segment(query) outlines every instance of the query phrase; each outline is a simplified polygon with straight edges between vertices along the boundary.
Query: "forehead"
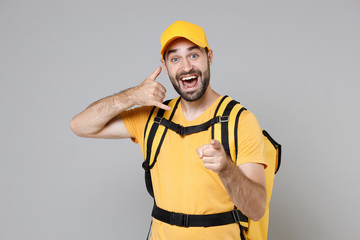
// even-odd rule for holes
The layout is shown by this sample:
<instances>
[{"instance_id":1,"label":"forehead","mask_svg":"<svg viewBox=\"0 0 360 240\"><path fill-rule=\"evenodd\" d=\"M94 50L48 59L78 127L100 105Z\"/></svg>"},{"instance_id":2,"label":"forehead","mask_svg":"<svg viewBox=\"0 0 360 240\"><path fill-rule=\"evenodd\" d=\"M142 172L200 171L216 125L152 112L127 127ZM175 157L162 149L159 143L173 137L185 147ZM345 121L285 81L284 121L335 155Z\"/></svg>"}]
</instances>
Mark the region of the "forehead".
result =
<instances>
[{"instance_id":1,"label":"forehead","mask_svg":"<svg viewBox=\"0 0 360 240\"><path fill-rule=\"evenodd\" d=\"M168 55L174 52L187 51L191 49L192 51L193 47L199 48L198 47L198 46L192 42L184 38L178 38L180 39L176 39L169 44L166 49L166 54Z\"/></svg>"}]
</instances>

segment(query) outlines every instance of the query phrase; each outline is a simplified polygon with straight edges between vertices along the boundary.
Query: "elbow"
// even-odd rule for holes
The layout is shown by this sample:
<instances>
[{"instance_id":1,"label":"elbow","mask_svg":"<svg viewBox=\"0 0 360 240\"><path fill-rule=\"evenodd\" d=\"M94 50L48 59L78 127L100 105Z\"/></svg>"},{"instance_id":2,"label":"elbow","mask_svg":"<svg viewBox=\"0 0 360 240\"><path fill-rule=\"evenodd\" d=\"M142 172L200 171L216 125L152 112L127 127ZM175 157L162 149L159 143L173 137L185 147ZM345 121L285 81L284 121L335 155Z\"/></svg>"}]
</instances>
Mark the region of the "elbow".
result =
<instances>
[{"instance_id":1,"label":"elbow","mask_svg":"<svg viewBox=\"0 0 360 240\"><path fill-rule=\"evenodd\" d=\"M266 209L266 203L264 204L259 204L255 207L256 206L252 205L251 208L245 209L241 209L240 206L236 205L235 205L244 215L250 219L255 222L259 221L265 215Z\"/></svg>"},{"instance_id":2,"label":"elbow","mask_svg":"<svg viewBox=\"0 0 360 240\"><path fill-rule=\"evenodd\" d=\"M266 204L262 205L264 206L259 207L257 211L252 214L253 216L250 217L250 219L256 222L260 220L265 214L266 210Z\"/></svg>"},{"instance_id":3,"label":"elbow","mask_svg":"<svg viewBox=\"0 0 360 240\"><path fill-rule=\"evenodd\" d=\"M76 118L75 116L71 121L70 124L70 128L73 132L74 133L78 136L81 137L85 137L85 136L80 130L79 124L77 123Z\"/></svg>"},{"instance_id":4,"label":"elbow","mask_svg":"<svg viewBox=\"0 0 360 240\"><path fill-rule=\"evenodd\" d=\"M258 221L265 215L267 207L267 198L265 189L263 190L261 194L257 195L257 197L256 198L248 199L247 204L242 206L244 207L241 210L240 203L238 207L238 205L236 205L247 217L253 221L257 222Z\"/></svg>"},{"instance_id":5,"label":"elbow","mask_svg":"<svg viewBox=\"0 0 360 240\"><path fill-rule=\"evenodd\" d=\"M70 128L77 136L85 138L92 138L96 137L97 132L93 131L89 131L91 130L86 123L82 120L77 118L77 116L76 116L71 120L70 124Z\"/></svg>"},{"instance_id":6,"label":"elbow","mask_svg":"<svg viewBox=\"0 0 360 240\"><path fill-rule=\"evenodd\" d=\"M253 216L249 216L250 219L256 222L258 221L265 215L267 207L267 198L265 193L265 196L259 200L258 204L257 205L256 209L251 215Z\"/></svg>"},{"instance_id":7,"label":"elbow","mask_svg":"<svg viewBox=\"0 0 360 240\"><path fill-rule=\"evenodd\" d=\"M245 216L255 222L257 222L265 215L266 209L266 205L262 206L258 205L255 209L255 206L251 206L253 207L252 210L248 209L248 210L245 209L241 210L240 207L239 207L235 205Z\"/></svg>"}]
</instances>

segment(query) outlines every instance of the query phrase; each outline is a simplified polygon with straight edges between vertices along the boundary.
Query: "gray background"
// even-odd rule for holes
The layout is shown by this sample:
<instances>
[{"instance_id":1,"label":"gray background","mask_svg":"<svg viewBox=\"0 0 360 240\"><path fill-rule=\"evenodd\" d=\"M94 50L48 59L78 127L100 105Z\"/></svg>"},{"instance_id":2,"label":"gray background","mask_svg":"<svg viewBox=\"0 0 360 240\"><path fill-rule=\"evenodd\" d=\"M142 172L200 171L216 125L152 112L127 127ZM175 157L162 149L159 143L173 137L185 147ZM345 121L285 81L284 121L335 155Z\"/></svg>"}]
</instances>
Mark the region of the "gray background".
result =
<instances>
[{"instance_id":1,"label":"gray background","mask_svg":"<svg viewBox=\"0 0 360 240\"><path fill-rule=\"evenodd\" d=\"M0 240L55 240L144 239L149 226L152 201L146 192L143 180L142 159L139 146L128 140L106 140L82 139L74 135L69 128L70 118L95 100L141 83L159 64L160 35L169 24L180 19L193 22L204 27L215 55L212 70L212 86L221 94L228 94L254 112L263 128L267 129L283 146L283 164L276 178L271 205L271 216L269 239L358 239L359 233L359 144L360 36L360 1L341 0L265 1L140 1L101 0L96 1L74 0L55 1L35 0L0 0L0 93L1 114L0 135ZM176 96L166 76L163 72L157 79L168 88L167 99Z\"/></svg>"}]
</instances>

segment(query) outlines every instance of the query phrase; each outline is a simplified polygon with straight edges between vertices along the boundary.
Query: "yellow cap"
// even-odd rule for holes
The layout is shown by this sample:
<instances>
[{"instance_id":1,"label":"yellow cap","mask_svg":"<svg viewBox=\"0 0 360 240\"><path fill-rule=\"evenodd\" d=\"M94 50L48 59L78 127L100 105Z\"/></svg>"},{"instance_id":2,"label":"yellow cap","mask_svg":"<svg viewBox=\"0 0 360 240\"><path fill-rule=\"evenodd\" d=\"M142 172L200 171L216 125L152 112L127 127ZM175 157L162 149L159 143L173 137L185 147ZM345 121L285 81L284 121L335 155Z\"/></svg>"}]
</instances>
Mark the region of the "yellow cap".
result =
<instances>
[{"instance_id":1,"label":"yellow cap","mask_svg":"<svg viewBox=\"0 0 360 240\"><path fill-rule=\"evenodd\" d=\"M206 46L209 50L208 42L204 31L203 28L197 25L184 21L177 21L171 25L165 30L161 36L160 43L161 41L161 50L160 52L163 57L163 55L168 45L169 45L169 43L178 38L185 38L199 46L205 48Z\"/></svg>"}]
</instances>

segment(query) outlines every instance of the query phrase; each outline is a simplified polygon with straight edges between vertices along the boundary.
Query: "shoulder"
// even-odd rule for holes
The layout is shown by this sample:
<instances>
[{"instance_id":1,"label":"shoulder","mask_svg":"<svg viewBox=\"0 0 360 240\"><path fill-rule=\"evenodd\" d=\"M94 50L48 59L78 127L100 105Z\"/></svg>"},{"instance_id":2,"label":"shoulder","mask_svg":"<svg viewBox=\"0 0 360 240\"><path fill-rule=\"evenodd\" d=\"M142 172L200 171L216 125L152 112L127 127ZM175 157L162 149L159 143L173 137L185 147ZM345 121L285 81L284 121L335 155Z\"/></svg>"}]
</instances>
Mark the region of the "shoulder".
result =
<instances>
[{"instance_id":1,"label":"shoulder","mask_svg":"<svg viewBox=\"0 0 360 240\"><path fill-rule=\"evenodd\" d=\"M239 115L239 120L245 120L251 122L255 121L256 123L257 121L257 119L254 113L250 110L245 107L247 106L242 105L240 101L229 96L222 96L222 98L219 103L219 108L221 103L222 106L226 105L226 107L232 107L234 112L240 112ZM233 105L235 106L230 106Z\"/></svg>"},{"instance_id":2,"label":"shoulder","mask_svg":"<svg viewBox=\"0 0 360 240\"><path fill-rule=\"evenodd\" d=\"M120 115L120 117L125 123L125 124L129 122L139 122L146 121L153 107L149 106L146 106L142 107L137 107L129 109L124 112L123 111Z\"/></svg>"}]
</instances>

